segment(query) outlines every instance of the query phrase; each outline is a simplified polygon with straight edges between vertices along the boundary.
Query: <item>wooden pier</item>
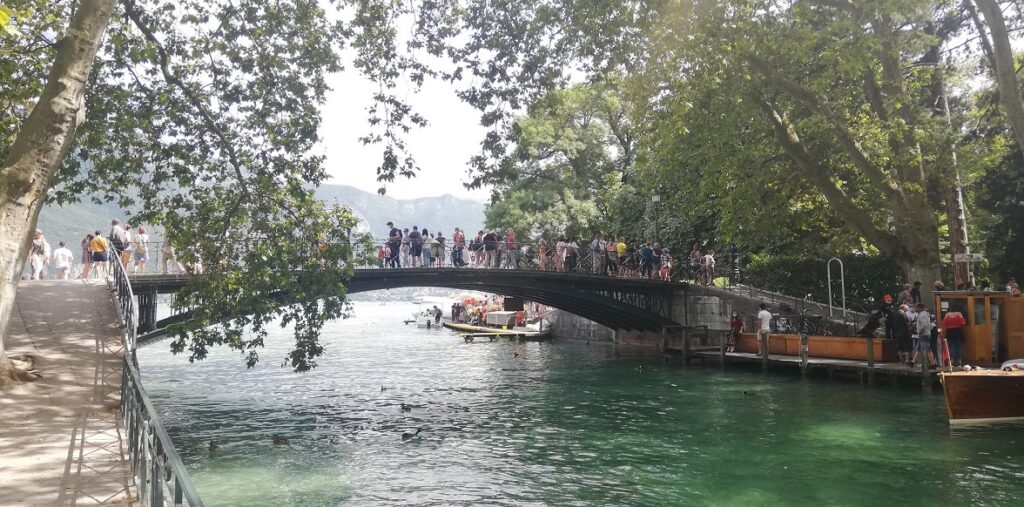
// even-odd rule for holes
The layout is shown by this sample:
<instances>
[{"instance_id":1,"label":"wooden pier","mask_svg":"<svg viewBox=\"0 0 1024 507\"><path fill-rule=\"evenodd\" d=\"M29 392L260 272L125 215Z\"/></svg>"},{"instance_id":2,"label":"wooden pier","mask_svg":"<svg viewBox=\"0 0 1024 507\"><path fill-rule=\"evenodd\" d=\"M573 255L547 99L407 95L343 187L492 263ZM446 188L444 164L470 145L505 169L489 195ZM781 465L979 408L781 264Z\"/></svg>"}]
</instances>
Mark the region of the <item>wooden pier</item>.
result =
<instances>
[{"instance_id":1,"label":"wooden pier","mask_svg":"<svg viewBox=\"0 0 1024 507\"><path fill-rule=\"evenodd\" d=\"M873 366L864 361L840 359L808 357L805 365L800 356L777 354L768 354L768 369L800 371L805 374L824 374L831 378L840 377L855 378L864 383L875 383L880 379L891 384L926 384L920 367L910 367L902 363L884 362L875 362ZM755 353L745 352L721 352L716 346L714 350L705 349L692 351L689 357L708 362L716 362L725 365L734 364L759 365L763 364L763 357ZM939 369L934 369L926 374L933 384L939 382Z\"/></svg>"}]
</instances>

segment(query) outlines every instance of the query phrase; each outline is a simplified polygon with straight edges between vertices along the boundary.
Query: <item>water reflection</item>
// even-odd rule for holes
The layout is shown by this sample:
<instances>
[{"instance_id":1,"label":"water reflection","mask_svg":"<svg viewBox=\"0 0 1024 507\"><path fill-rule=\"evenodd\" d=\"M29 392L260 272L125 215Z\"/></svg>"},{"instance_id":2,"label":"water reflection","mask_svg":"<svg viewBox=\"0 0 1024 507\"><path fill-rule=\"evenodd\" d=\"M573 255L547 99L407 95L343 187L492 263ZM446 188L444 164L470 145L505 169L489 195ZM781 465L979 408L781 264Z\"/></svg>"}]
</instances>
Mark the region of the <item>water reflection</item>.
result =
<instances>
[{"instance_id":1,"label":"water reflection","mask_svg":"<svg viewBox=\"0 0 1024 507\"><path fill-rule=\"evenodd\" d=\"M452 332L411 328L400 323L413 305L357 305L357 318L331 324L324 339L329 353L315 372L298 375L278 366L287 351L287 333L269 338L263 364L249 371L232 351L218 350L202 363L191 365L158 346L145 349L141 358L145 380L208 505L522 505L526 504L675 505L803 504L890 505L895 502L998 505L1023 498L1020 427L950 431L939 395L925 396L912 389L875 388L713 368L682 368L664 364L660 356L585 343L465 343ZM270 439L275 432L289 437L291 446L275 446ZM420 437L403 443L401 433L423 428ZM211 438L222 446L219 452L206 450Z\"/></svg>"}]
</instances>

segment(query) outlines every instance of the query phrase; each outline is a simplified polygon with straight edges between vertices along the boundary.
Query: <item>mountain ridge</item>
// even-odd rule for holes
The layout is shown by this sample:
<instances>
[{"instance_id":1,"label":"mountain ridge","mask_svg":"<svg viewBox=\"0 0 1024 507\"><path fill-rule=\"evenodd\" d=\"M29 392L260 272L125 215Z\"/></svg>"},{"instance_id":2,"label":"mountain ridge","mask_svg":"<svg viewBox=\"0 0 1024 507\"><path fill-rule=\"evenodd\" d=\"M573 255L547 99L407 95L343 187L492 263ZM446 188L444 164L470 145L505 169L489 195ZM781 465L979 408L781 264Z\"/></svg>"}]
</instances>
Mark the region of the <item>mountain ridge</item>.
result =
<instances>
[{"instance_id":1,"label":"mountain ridge","mask_svg":"<svg viewBox=\"0 0 1024 507\"><path fill-rule=\"evenodd\" d=\"M432 231L439 230L450 236L455 226L472 232L483 228L485 203L446 194L441 196L400 199L361 190L352 186L335 184L325 184L316 189L315 195L325 202L347 206L364 221L359 228L361 232L371 232L375 237L382 238L387 236L386 222L393 221L399 228L426 227ZM41 211L37 227L42 230L55 249L58 241L65 241L73 250L86 234L99 230L105 234L109 231L111 219L125 220L123 211L115 203L95 204L84 198L82 202L61 206L49 203Z\"/></svg>"}]
</instances>

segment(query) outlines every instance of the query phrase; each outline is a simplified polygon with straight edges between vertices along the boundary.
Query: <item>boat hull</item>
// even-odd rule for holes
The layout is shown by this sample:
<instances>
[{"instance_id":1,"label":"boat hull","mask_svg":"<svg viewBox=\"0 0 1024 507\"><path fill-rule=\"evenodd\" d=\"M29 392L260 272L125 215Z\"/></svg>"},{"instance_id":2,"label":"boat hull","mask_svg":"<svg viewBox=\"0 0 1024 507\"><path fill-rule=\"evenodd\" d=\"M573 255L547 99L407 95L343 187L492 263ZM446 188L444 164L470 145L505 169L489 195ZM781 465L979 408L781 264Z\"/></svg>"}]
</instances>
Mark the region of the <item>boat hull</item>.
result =
<instances>
[{"instance_id":1,"label":"boat hull","mask_svg":"<svg viewBox=\"0 0 1024 507\"><path fill-rule=\"evenodd\" d=\"M998 370L944 373L941 378L943 386L948 418L951 425L978 424L1001 422L1024 421L1024 372L1005 372Z\"/></svg>"}]
</instances>

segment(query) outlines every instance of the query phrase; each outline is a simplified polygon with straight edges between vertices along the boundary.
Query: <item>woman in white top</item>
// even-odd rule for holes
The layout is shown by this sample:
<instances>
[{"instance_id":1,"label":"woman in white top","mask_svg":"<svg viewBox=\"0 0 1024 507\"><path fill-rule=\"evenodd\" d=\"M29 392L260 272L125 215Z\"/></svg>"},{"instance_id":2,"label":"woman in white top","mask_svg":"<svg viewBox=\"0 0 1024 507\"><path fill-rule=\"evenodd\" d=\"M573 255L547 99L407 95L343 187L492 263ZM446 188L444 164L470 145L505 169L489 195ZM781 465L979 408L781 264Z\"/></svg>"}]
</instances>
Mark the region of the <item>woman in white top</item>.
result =
<instances>
[{"instance_id":1,"label":"woman in white top","mask_svg":"<svg viewBox=\"0 0 1024 507\"><path fill-rule=\"evenodd\" d=\"M144 226L139 226L137 232L132 239L134 260L133 273L140 272L145 274L145 267L148 260L148 250L149 238Z\"/></svg>"}]
</instances>

